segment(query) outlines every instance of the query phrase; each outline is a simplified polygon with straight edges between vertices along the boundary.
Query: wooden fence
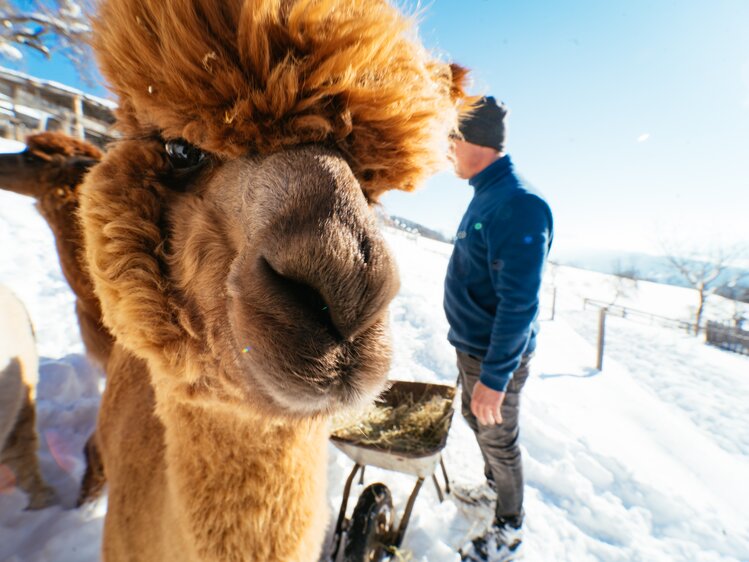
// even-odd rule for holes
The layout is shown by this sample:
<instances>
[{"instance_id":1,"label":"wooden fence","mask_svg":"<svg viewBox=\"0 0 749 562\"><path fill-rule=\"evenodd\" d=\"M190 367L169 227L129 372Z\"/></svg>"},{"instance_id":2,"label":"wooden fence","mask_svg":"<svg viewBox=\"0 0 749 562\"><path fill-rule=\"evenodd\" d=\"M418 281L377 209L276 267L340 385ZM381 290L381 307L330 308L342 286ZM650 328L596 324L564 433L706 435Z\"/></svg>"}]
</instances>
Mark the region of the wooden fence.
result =
<instances>
[{"instance_id":1,"label":"wooden fence","mask_svg":"<svg viewBox=\"0 0 749 562\"><path fill-rule=\"evenodd\" d=\"M44 80L5 68L0 67L0 137L16 140L23 142L28 134L46 131L60 131L88 141L102 147L114 138L112 127L114 120L113 110L116 106L113 102L90 95L62 84Z\"/></svg>"},{"instance_id":2,"label":"wooden fence","mask_svg":"<svg viewBox=\"0 0 749 562\"><path fill-rule=\"evenodd\" d=\"M639 310L609 303L593 299L585 298L583 302L583 308L586 309L590 306L601 309L607 309L607 314L633 320L652 325L661 326L689 332L693 331L693 323L688 321L662 316Z\"/></svg>"},{"instance_id":3,"label":"wooden fence","mask_svg":"<svg viewBox=\"0 0 749 562\"><path fill-rule=\"evenodd\" d=\"M745 355L749 355L749 331L743 330L737 327L714 321L708 321L706 328L706 341L707 343L727 350Z\"/></svg>"}]
</instances>

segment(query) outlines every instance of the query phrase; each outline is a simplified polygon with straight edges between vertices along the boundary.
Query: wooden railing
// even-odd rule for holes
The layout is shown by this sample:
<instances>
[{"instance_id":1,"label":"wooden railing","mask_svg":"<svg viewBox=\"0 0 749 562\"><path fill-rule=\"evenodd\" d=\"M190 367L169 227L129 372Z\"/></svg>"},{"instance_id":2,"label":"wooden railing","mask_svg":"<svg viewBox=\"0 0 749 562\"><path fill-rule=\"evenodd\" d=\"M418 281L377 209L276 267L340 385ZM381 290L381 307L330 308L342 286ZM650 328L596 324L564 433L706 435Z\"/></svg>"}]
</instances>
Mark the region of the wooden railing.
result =
<instances>
[{"instance_id":1,"label":"wooden railing","mask_svg":"<svg viewBox=\"0 0 749 562\"><path fill-rule=\"evenodd\" d=\"M745 355L749 355L749 331L743 330L737 327L714 321L708 321L706 328L706 341L707 343L727 350Z\"/></svg>"},{"instance_id":2,"label":"wooden railing","mask_svg":"<svg viewBox=\"0 0 749 562\"><path fill-rule=\"evenodd\" d=\"M0 67L0 136L23 142L29 134L45 131L60 131L102 146L116 137L111 128L114 121L113 111L115 104L111 101L96 97L59 83L43 80L12 70Z\"/></svg>"},{"instance_id":3,"label":"wooden railing","mask_svg":"<svg viewBox=\"0 0 749 562\"><path fill-rule=\"evenodd\" d=\"M594 299L584 298L582 307L587 310L588 306L600 309L604 308L607 309L607 314L633 320L638 321L652 325L661 326L686 331L692 331L694 326L692 322L679 319L671 318L639 310Z\"/></svg>"}]
</instances>

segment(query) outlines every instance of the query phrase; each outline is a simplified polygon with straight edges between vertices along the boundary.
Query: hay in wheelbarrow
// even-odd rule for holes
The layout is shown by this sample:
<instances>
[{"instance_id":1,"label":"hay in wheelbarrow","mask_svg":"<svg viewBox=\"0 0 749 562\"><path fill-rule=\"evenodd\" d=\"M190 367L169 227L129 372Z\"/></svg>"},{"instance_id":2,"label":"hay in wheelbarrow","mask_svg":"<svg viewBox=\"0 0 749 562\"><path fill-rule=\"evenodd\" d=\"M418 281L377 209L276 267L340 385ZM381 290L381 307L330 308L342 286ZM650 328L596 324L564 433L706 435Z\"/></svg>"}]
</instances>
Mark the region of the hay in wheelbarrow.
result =
<instances>
[{"instance_id":1,"label":"hay in wheelbarrow","mask_svg":"<svg viewBox=\"0 0 749 562\"><path fill-rule=\"evenodd\" d=\"M418 453L424 451L430 451L440 446L445 435L449 428L452 414L452 399L444 396L435 395L425 401L415 401L412 395L404 394L398 404L394 405L378 400L363 411L347 413L334 417L332 435L354 444L373 446L383 450L407 453Z\"/></svg>"}]
</instances>

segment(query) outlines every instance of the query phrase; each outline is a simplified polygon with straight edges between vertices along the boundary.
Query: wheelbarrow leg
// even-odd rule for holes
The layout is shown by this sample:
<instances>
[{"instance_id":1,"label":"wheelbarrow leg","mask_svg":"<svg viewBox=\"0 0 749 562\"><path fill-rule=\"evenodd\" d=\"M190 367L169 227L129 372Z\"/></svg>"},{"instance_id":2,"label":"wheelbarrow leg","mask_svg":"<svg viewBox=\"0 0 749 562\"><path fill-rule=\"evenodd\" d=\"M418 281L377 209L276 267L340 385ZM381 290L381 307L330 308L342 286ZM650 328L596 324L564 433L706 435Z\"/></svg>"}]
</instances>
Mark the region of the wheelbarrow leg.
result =
<instances>
[{"instance_id":1,"label":"wheelbarrow leg","mask_svg":"<svg viewBox=\"0 0 749 562\"><path fill-rule=\"evenodd\" d=\"M440 455L440 464L445 483L445 490L447 494L451 494L449 479L444 462L442 455Z\"/></svg>"},{"instance_id":2,"label":"wheelbarrow leg","mask_svg":"<svg viewBox=\"0 0 749 562\"><path fill-rule=\"evenodd\" d=\"M433 472L432 476L432 480L435 486L438 496L440 502L441 504L444 500L444 496L440 485L435 474Z\"/></svg>"},{"instance_id":3,"label":"wheelbarrow leg","mask_svg":"<svg viewBox=\"0 0 749 562\"><path fill-rule=\"evenodd\" d=\"M445 493L450 494L450 487L449 480L444 463L443 457L440 454L440 465L445 484ZM440 503L444 501L444 495L441 487L435 473L432 474L432 479L436 489Z\"/></svg>"},{"instance_id":4,"label":"wheelbarrow leg","mask_svg":"<svg viewBox=\"0 0 749 562\"><path fill-rule=\"evenodd\" d=\"M420 477L417 481L407 503L403 516L400 522L393 546L398 549L401 546L416 498L425 479Z\"/></svg>"},{"instance_id":5,"label":"wheelbarrow leg","mask_svg":"<svg viewBox=\"0 0 749 562\"><path fill-rule=\"evenodd\" d=\"M347 505L352 484L358 470L363 467L357 463L354 466L346 482L343 493L341 506L335 529L334 538L334 548L332 556L332 560L336 560L338 555L339 549L341 545L341 540Z\"/></svg>"}]
</instances>

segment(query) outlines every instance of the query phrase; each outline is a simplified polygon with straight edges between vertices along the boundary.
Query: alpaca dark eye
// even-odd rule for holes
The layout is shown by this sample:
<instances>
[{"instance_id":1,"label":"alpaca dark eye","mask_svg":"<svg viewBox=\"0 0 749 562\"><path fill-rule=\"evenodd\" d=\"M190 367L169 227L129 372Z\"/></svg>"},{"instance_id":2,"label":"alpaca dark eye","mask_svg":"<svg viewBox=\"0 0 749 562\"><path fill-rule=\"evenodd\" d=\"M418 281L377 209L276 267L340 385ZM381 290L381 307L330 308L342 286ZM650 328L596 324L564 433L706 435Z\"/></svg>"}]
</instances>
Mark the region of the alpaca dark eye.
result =
<instances>
[{"instance_id":1,"label":"alpaca dark eye","mask_svg":"<svg viewBox=\"0 0 749 562\"><path fill-rule=\"evenodd\" d=\"M165 144L165 148L171 164L175 170L182 171L190 171L195 169L202 165L207 159L206 153L183 139L168 140Z\"/></svg>"}]
</instances>

